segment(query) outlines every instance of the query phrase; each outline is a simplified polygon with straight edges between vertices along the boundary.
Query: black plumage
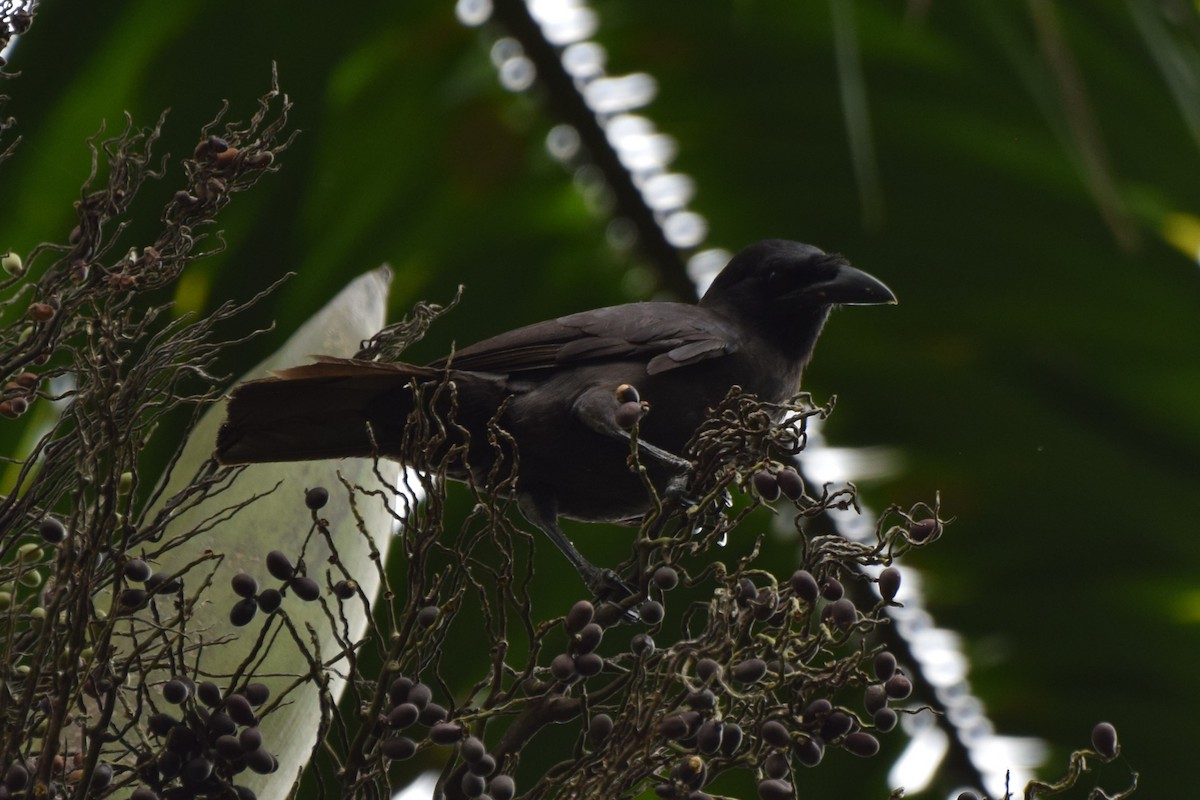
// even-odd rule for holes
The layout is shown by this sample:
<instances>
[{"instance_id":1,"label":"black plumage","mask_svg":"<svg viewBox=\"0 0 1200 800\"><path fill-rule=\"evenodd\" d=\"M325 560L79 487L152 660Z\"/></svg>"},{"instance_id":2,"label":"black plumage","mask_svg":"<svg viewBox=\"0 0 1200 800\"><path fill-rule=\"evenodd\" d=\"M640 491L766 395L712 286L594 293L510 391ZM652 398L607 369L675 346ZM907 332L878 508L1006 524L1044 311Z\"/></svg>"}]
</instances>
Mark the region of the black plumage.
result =
<instances>
[{"instance_id":1,"label":"black plumage","mask_svg":"<svg viewBox=\"0 0 1200 800\"><path fill-rule=\"evenodd\" d=\"M698 304L644 302L585 311L513 330L458 350L452 357L421 366L327 358L234 388L216 451L223 464L369 456L399 456L405 421L413 407L412 383L427 384L450 377L458 397L457 422L472 434L468 462L480 478L490 469L496 452L487 442L487 425L503 402L508 402L499 423L515 440L521 460L516 494L522 512L556 542L594 588L605 578L576 552L556 524L559 516L595 521L625 521L649 511L650 500L639 478L628 469L629 433L616 422L617 386L631 384L652 410L641 422L642 460L655 484L668 494L683 489L688 464L678 455L707 414L736 385L766 401L780 402L793 395L833 305L894 303L894 294L877 279L810 245L769 239L743 249L727 264ZM467 477L461 464L450 476Z\"/></svg>"}]
</instances>

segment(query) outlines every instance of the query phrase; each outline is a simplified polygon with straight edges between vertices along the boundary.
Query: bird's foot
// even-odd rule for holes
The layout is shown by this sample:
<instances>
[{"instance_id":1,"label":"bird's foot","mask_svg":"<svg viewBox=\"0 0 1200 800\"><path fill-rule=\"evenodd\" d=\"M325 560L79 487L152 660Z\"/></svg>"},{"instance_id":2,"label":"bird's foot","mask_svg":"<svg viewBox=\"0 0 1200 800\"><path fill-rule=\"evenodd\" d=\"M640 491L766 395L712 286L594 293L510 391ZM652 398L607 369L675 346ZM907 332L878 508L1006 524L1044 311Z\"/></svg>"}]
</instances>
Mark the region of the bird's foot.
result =
<instances>
[{"instance_id":1,"label":"bird's foot","mask_svg":"<svg viewBox=\"0 0 1200 800\"><path fill-rule=\"evenodd\" d=\"M620 608L627 599L638 594L638 590L623 580L614 570L592 567L583 576L586 584L594 596L597 606L607 605L626 622L640 622L640 616L634 608Z\"/></svg>"}]
</instances>

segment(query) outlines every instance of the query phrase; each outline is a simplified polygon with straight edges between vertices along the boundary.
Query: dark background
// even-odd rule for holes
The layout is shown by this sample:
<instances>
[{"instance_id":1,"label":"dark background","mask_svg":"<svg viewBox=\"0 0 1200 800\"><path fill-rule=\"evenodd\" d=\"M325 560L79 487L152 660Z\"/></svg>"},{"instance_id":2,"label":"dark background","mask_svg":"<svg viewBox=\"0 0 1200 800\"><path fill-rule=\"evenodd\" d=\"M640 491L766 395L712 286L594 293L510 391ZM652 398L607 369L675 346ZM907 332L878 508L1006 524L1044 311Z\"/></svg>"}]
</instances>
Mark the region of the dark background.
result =
<instances>
[{"instance_id":1,"label":"dark background","mask_svg":"<svg viewBox=\"0 0 1200 800\"><path fill-rule=\"evenodd\" d=\"M676 168L695 177L711 245L733 249L769 235L799 239L839 252L887 282L902 300L898 307L837 313L805 381L817 398L840 397L826 431L835 445L891 447L903 464L892 477L863 484L872 508L941 497L955 521L939 544L915 555L937 623L960 632L972 661L971 681L1001 733L1042 737L1052 746L1050 776L1101 718L1118 725L1128 767L1141 772L1145 797L1183 796L1193 786L1191 716L1200 704L1193 659L1200 657L1200 278L1195 257L1200 243L1199 21L1189 2L856 2L850 15L861 64L873 159L856 165L877 177L859 185L841 97L853 75L838 67L829 3L606 0L595 3L610 73L650 72L660 95L644 113L680 144ZM363 4L352 13L292 0L238 6L144 0L120 3L47 2L9 67L23 75L2 85L25 142L0 171L0 250L65 240L88 157L83 141L104 119L113 131L127 111L143 126L171 107L164 144L171 177L145 192L145 232L178 182L178 161L226 97L238 119L250 116L276 61L301 134L272 175L223 214L226 251L193 267L174 298L181 312L249 296L289 269L298 275L258 310L278 331L242 348L227 368L235 374L267 353L350 277L386 261L394 267L393 317L420 299L446 301L465 283L463 305L434 329L413 358L440 356L450 345L565 312L648 297L665 279L654 263L606 244L607 214L592 211L543 144L557 117L534 93L513 96L500 88L487 52L500 30L462 28L448 3ZM895 736L881 759L805 772L804 797L883 797L887 757L900 749ZM590 528L574 532L595 559L615 563L627 553L620 534ZM9 426L0 445L11 452L20 432ZM1114 771L1110 789L1125 786L1125 771Z\"/></svg>"}]
</instances>

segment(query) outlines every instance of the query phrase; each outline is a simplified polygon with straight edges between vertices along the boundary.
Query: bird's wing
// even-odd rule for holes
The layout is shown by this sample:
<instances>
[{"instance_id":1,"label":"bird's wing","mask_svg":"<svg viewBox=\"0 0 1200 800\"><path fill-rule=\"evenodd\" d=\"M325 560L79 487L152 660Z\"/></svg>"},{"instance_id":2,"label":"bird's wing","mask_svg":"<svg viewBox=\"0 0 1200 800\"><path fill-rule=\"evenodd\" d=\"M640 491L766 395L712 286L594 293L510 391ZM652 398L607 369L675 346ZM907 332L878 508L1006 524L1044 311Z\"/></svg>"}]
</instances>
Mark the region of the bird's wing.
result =
<instances>
[{"instance_id":1,"label":"bird's wing","mask_svg":"<svg viewBox=\"0 0 1200 800\"><path fill-rule=\"evenodd\" d=\"M431 366L442 367L449 363L454 369L505 374L540 370L588 362L642 360L646 362L648 374L653 374L733 353L737 348L737 338L729 323L716 314L695 305L659 302L646 302L598 309L575 314L513 330L458 350L452 357L434 362Z\"/></svg>"}]
</instances>

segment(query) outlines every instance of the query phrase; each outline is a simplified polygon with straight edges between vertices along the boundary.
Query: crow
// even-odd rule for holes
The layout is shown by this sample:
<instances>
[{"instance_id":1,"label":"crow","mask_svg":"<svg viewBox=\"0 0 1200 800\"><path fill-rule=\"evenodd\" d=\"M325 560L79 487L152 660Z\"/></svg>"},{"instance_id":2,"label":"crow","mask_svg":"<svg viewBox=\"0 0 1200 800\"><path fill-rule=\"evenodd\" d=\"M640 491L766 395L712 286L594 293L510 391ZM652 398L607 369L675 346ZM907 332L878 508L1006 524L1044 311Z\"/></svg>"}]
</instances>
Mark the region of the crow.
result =
<instances>
[{"instance_id":1,"label":"crow","mask_svg":"<svg viewBox=\"0 0 1200 800\"><path fill-rule=\"evenodd\" d=\"M639 421L639 458L653 485L668 497L683 494L691 465L681 455L694 432L735 385L767 402L782 402L795 394L820 333L834 305L896 303L895 295L879 280L816 247L786 240L764 240L742 249L719 274L698 303L640 302L580 312L509 331L461 349L425 366L327 357L233 389L217 444L218 461L229 464L379 456L399 458L406 427L419 389L448 381L456 397L455 422L469 433L467 452L449 471L450 478L484 480L496 462L496 448L488 444L488 426L494 419L515 444L519 462L514 498L524 516L549 536L597 595L611 594L615 576L588 563L561 530L557 518L618 522L641 517L653 504L641 478L628 465L631 444L629 404L644 401L652 412Z\"/></svg>"}]
</instances>

